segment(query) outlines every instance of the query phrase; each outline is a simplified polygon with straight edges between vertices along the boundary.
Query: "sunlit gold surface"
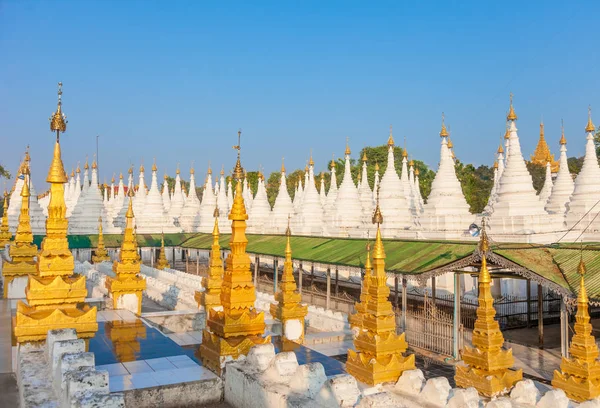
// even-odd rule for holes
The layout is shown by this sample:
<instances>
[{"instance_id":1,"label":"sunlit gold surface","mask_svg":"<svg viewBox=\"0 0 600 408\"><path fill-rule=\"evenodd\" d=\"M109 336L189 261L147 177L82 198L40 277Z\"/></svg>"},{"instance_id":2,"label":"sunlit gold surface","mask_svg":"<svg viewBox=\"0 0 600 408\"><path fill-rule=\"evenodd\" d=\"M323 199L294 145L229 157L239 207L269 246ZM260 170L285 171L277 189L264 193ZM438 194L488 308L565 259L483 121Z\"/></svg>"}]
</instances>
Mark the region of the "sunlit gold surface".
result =
<instances>
[{"instance_id":1,"label":"sunlit gold surface","mask_svg":"<svg viewBox=\"0 0 600 408\"><path fill-rule=\"evenodd\" d=\"M247 215L242 194L242 183L243 171L240 160L240 148L239 137L242 132L238 132L238 145L234 147L239 151L234 173L237 182L235 196L229 217L232 222L232 232L230 240L230 252L226 260L226 265L220 297L223 311L208 310L208 329L203 330L203 342L200 347L200 355L203 365L221 375L224 362L229 358L237 358L241 355L246 355L251 347L258 344L265 344L270 342L270 336L263 337L265 326L263 312L257 312L254 306L256 296L252 278L250 259L246 251L248 241L245 235Z\"/></svg>"},{"instance_id":2,"label":"sunlit gold surface","mask_svg":"<svg viewBox=\"0 0 600 408\"><path fill-rule=\"evenodd\" d=\"M553 386L564 390L569 398L580 402L600 396L600 364L598 360L599 352L595 338L592 334L592 327L588 310L588 298L586 290L584 276L586 271L585 264L581 260L579 265L580 281L580 287L576 317L576 322L574 326L575 333L571 341L569 358L563 357L559 370L555 370L552 382Z\"/></svg>"},{"instance_id":3,"label":"sunlit gold surface","mask_svg":"<svg viewBox=\"0 0 600 408\"><path fill-rule=\"evenodd\" d=\"M362 327L354 342L356 351L349 349L346 367L347 372L360 381L369 385L374 385L386 382L395 382L405 370L415 369L415 358L413 354L406 356L402 355L408 348L404 332L400 335L396 334L395 314L389 301L390 290L386 283L387 279L385 271L385 253L381 236L380 224L383 220L377 199L377 203L374 220L377 224L377 231L373 254L373 272L370 277L367 301L362 318Z\"/></svg>"},{"instance_id":4,"label":"sunlit gold surface","mask_svg":"<svg viewBox=\"0 0 600 408\"><path fill-rule=\"evenodd\" d=\"M162 270L170 268L170 265L166 257L165 249L164 244L164 234L162 234L161 237L161 246L159 254L159 257L157 261L156 268Z\"/></svg>"},{"instance_id":5,"label":"sunlit gold surface","mask_svg":"<svg viewBox=\"0 0 600 408\"><path fill-rule=\"evenodd\" d=\"M4 194L3 213L0 229L0 247L4 248L3 247L9 243L12 238L12 234L10 233L8 219L8 194L5 190Z\"/></svg>"},{"instance_id":6,"label":"sunlit gold surface","mask_svg":"<svg viewBox=\"0 0 600 408\"><path fill-rule=\"evenodd\" d=\"M285 338L285 325L288 320L297 320L301 323L302 329L301 335L296 341L302 344L304 340L305 324L304 320L308 311L308 306L301 303L301 294L296 291L297 287L294 279L293 272L292 252L291 248L290 239L291 232L288 224L287 233L287 238L285 252L285 258L282 278L274 297L277 302L270 305L270 312L272 316L281 321L282 325L282 330Z\"/></svg>"},{"instance_id":7,"label":"sunlit gold surface","mask_svg":"<svg viewBox=\"0 0 600 408\"><path fill-rule=\"evenodd\" d=\"M67 238L68 221L66 217L66 206L64 198L64 184L68 180L63 166L59 141L60 133L66 130L66 118L61 109L62 84L59 84L59 97L57 111L51 119L51 130L56 132L56 139L52 161L47 179L50 184L51 197L48 207L48 217L46 221L46 235L42 241L40 251L37 256L37 276L31 276L25 292L28 305L18 301L14 325L14 336L18 342L45 340L48 330L64 328L74 328L79 338L91 338L98 329L96 318L97 309L82 304L87 294L85 287L85 277L73 274L74 268L73 256L69 249Z\"/></svg>"},{"instance_id":8,"label":"sunlit gold surface","mask_svg":"<svg viewBox=\"0 0 600 408\"><path fill-rule=\"evenodd\" d=\"M544 132L544 125L542 122L540 125L540 134L537 146L535 150L533 155L531 155L530 160L534 164L545 167L549 161L551 165L551 171L554 173L558 172L559 166L559 162L554 160L554 155L550 151L549 147L545 139Z\"/></svg>"},{"instance_id":9,"label":"sunlit gold surface","mask_svg":"<svg viewBox=\"0 0 600 408\"><path fill-rule=\"evenodd\" d=\"M356 328L360 331L364 330L363 323L363 319L367 311L367 306L369 299L369 288L371 277L372 267L371 262L370 245L367 245L367 256L365 262L365 273L362 282L360 298L359 302L355 302L355 310L357 311L349 316L349 322L352 328Z\"/></svg>"},{"instance_id":10,"label":"sunlit gold surface","mask_svg":"<svg viewBox=\"0 0 600 408\"><path fill-rule=\"evenodd\" d=\"M210 309L217 307L221 305L220 294L221 296L221 287L223 283L223 276L224 272L223 263L221 257L219 241L218 214L219 215L217 210L215 210L215 220L213 232L213 242L210 254L208 276L203 278L202 279L202 286L205 290L201 292L200 291L196 291L194 296L199 306L203 306L207 314Z\"/></svg>"},{"instance_id":11,"label":"sunlit gold surface","mask_svg":"<svg viewBox=\"0 0 600 408\"><path fill-rule=\"evenodd\" d=\"M104 323L107 337L111 340L114 352L116 357L119 362L128 362L136 360L136 354L139 354L141 349L139 339L146 339L146 329L143 322L138 319L131 321L121 321L117 320Z\"/></svg>"},{"instance_id":12,"label":"sunlit gold surface","mask_svg":"<svg viewBox=\"0 0 600 408\"><path fill-rule=\"evenodd\" d=\"M113 266L113 270L115 277L107 277L105 284L110 296L113 300L113 308L117 310L120 297L129 294L134 294L138 297L137 314L141 314L142 293L146 288L146 281L139 275L141 266L138 250L137 242L134 231L134 215L132 207L132 192L129 192L129 200L128 209L126 213L126 224L124 232L124 238L121 245L119 260L114 261Z\"/></svg>"},{"instance_id":13,"label":"sunlit gold surface","mask_svg":"<svg viewBox=\"0 0 600 408\"><path fill-rule=\"evenodd\" d=\"M473 333L472 342L474 347L465 346L462 356L465 365L456 366L456 372L455 379L457 386L464 388L475 387L480 394L489 397L500 395L509 392L516 382L522 380L522 370L510 370L514 363L512 349L503 350L504 339L498 323L495 319L496 312L493 306L493 298L491 292L491 277L487 268L485 255L489 248L484 221L480 243L480 251L482 255L482 262L478 285L479 289L477 316Z\"/></svg>"},{"instance_id":14,"label":"sunlit gold surface","mask_svg":"<svg viewBox=\"0 0 600 408\"><path fill-rule=\"evenodd\" d=\"M92 263L97 264L95 263L100 263L106 261L110 261L110 256L109 258L108 252L105 247L103 233L102 223L102 219L100 217L99 221L98 232L98 239L97 248L95 249L95 253L92 257Z\"/></svg>"}]
</instances>

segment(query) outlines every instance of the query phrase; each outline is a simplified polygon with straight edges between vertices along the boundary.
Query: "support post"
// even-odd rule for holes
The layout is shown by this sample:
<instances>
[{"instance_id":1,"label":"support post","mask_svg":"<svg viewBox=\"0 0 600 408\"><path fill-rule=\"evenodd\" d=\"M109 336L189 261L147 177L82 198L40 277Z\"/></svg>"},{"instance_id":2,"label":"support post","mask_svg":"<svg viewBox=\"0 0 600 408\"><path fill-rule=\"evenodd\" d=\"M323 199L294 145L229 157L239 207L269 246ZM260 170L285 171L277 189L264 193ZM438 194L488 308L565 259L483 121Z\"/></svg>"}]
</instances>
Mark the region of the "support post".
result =
<instances>
[{"instance_id":1,"label":"support post","mask_svg":"<svg viewBox=\"0 0 600 408\"><path fill-rule=\"evenodd\" d=\"M278 259L276 258L274 258L274 281L273 279L274 285L274 295L277 291L278 283Z\"/></svg>"},{"instance_id":2,"label":"support post","mask_svg":"<svg viewBox=\"0 0 600 408\"><path fill-rule=\"evenodd\" d=\"M395 299L395 308L398 309L399 307L399 280L398 275L395 275L394 281Z\"/></svg>"},{"instance_id":3,"label":"support post","mask_svg":"<svg viewBox=\"0 0 600 408\"><path fill-rule=\"evenodd\" d=\"M561 342L560 340L561 348L561 355L566 358L569 358L569 316L564 299L561 298L560 317L560 328Z\"/></svg>"},{"instance_id":4,"label":"support post","mask_svg":"<svg viewBox=\"0 0 600 408\"><path fill-rule=\"evenodd\" d=\"M310 280L311 288L314 284L314 263L311 263L311 282Z\"/></svg>"},{"instance_id":5,"label":"support post","mask_svg":"<svg viewBox=\"0 0 600 408\"><path fill-rule=\"evenodd\" d=\"M338 297L339 293L339 275L338 268L336 265L335 272L335 296Z\"/></svg>"},{"instance_id":6,"label":"support post","mask_svg":"<svg viewBox=\"0 0 600 408\"><path fill-rule=\"evenodd\" d=\"M326 277L326 289L327 287L326 296L326 309L328 310L330 309L330 305L331 285L331 273L330 268L327 268Z\"/></svg>"},{"instance_id":7,"label":"support post","mask_svg":"<svg viewBox=\"0 0 600 408\"><path fill-rule=\"evenodd\" d=\"M257 291L258 289L258 275L260 260L259 256L255 256L254 271L254 285L256 289Z\"/></svg>"},{"instance_id":8,"label":"support post","mask_svg":"<svg viewBox=\"0 0 600 408\"><path fill-rule=\"evenodd\" d=\"M432 299L434 306L436 303L436 278L434 275L431 279L432 293Z\"/></svg>"},{"instance_id":9,"label":"support post","mask_svg":"<svg viewBox=\"0 0 600 408\"><path fill-rule=\"evenodd\" d=\"M186 250L185 254L186 256L185 255L186 261L186 268L185 270L187 274L189 271L189 250Z\"/></svg>"},{"instance_id":10,"label":"support post","mask_svg":"<svg viewBox=\"0 0 600 408\"><path fill-rule=\"evenodd\" d=\"M453 325L453 356L455 360L459 360L460 356L460 338L459 340L460 332L460 319L461 321L460 312L461 303L460 300L460 294L461 290L460 285L460 274L454 272L454 302Z\"/></svg>"},{"instance_id":11,"label":"support post","mask_svg":"<svg viewBox=\"0 0 600 408\"><path fill-rule=\"evenodd\" d=\"M526 290L527 302L526 306L527 314L527 328L531 328L531 283L530 279L526 279L527 285Z\"/></svg>"},{"instance_id":12,"label":"support post","mask_svg":"<svg viewBox=\"0 0 600 408\"><path fill-rule=\"evenodd\" d=\"M542 287L539 283L538 286L538 327L539 345L539 349L543 349L544 345L543 322L543 300Z\"/></svg>"},{"instance_id":13,"label":"support post","mask_svg":"<svg viewBox=\"0 0 600 408\"><path fill-rule=\"evenodd\" d=\"M302 295L302 289L303 271L303 263L301 262L299 263L298 276L298 290L300 295Z\"/></svg>"},{"instance_id":14,"label":"support post","mask_svg":"<svg viewBox=\"0 0 600 408\"><path fill-rule=\"evenodd\" d=\"M197 251L196 256L196 275L199 275L199 255Z\"/></svg>"},{"instance_id":15,"label":"support post","mask_svg":"<svg viewBox=\"0 0 600 408\"><path fill-rule=\"evenodd\" d=\"M155 248L151 248L151 267L154 267L154 262L155 252Z\"/></svg>"},{"instance_id":16,"label":"support post","mask_svg":"<svg viewBox=\"0 0 600 408\"><path fill-rule=\"evenodd\" d=\"M407 327L407 321L406 317L407 311L407 282L406 278L402 277L402 301L401 320L402 332L406 331Z\"/></svg>"}]
</instances>

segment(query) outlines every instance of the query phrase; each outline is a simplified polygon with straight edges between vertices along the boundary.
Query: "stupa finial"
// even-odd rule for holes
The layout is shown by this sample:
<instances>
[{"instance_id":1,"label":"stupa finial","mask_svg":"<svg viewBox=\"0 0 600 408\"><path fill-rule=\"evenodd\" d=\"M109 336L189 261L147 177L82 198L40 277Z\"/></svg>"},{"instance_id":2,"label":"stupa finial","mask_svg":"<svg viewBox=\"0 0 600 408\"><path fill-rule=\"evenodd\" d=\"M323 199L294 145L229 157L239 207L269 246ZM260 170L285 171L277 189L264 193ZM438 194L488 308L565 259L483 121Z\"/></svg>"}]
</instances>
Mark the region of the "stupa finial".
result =
<instances>
[{"instance_id":1,"label":"stupa finial","mask_svg":"<svg viewBox=\"0 0 600 408\"><path fill-rule=\"evenodd\" d=\"M285 171L284 158L285 157L282 157L282 161L281 170L282 173L285 173L286 169Z\"/></svg>"},{"instance_id":2,"label":"stupa finial","mask_svg":"<svg viewBox=\"0 0 600 408\"><path fill-rule=\"evenodd\" d=\"M56 140L59 144L59 138L60 132L65 132L67 125L66 115L62 111L62 82L58 82L58 96L57 109L49 119L50 121L50 129L52 132L56 132Z\"/></svg>"},{"instance_id":3,"label":"stupa finial","mask_svg":"<svg viewBox=\"0 0 600 408\"><path fill-rule=\"evenodd\" d=\"M348 156L351 154L351 151L349 147L349 137L346 137L346 144L345 155Z\"/></svg>"},{"instance_id":4,"label":"stupa finial","mask_svg":"<svg viewBox=\"0 0 600 408\"><path fill-rule=\"evenodd\" d=\"M585 129L586 132L593 132L595 131L595 127L592 121L591 114L591 106L592 105L588 106L588 120L587 125Z\"/></svg>"},{"instance_id":5,"label":"stupa finial","mask_svg":"<svg viewBox=\"0 0 600 408\"><path fill-rule=\"evenodd\" d=\"M244 170L241 164L240 158L241 154L241 129L239 129L238 132L238 144L234 146L233 145L233 149L237 150L237 160L233 172L234 179L238 180L239 181L243 179L244 174Z\"/></svg>"},{"instance_id":6,"label":"stupa finial","mask_svg":"<svg viewBox=\"0 0 600 408\"><path fill-rule=\"evenodd\" d=\"M559 142L562 145L566 145L567 143L564 133L564 122L562 118L561 121L561 138Z\"/></svg>"},{"instance_id":7,"label":"stupa finial","mask_svg":"<svg viewBox=\"0 0 600 408\"><path fill-rule=\"evenodd\" d=\"M513 103L513 95L511 91L510 96L510 103L509 112L507 116L507 120L512 121L517 120L517 116L514 110Z\"/></svg>"},{"instance_id":8,"label":"stupa finial","mask_svg":"<svg viewBox=\"0 0 600 408\"><path fill-rule=\"evenodd\" d=\"M392 147L394 146L393 131L392 125L390 123L390 128L388 141L387 143L388 147Z\"/></svg>"},{"instance_id":9,"label":"stupa finial","mask_svg":"<svg viewBox=\"0 0 600 408\"><path fill-rule=\"evenodd\" d=\"M442 125L440 133L440 137L447 137L448 135L448 133L445 124L445 116L443 111L442 113Z\"/></svg>"}]
</instances>

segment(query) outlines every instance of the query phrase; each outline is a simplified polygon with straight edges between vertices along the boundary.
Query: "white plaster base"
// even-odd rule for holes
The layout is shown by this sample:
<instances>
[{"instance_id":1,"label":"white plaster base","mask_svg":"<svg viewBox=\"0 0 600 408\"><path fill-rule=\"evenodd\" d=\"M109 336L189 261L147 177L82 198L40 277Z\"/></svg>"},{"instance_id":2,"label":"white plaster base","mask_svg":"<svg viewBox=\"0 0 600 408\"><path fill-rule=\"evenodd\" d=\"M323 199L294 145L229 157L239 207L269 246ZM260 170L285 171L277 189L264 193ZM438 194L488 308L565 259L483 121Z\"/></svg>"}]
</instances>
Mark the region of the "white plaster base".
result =
<instances>
[{"instance_id":1,"label":"white plaster base","mask_svg":"<svg viewBox=\"0 0 600 408\"><path fill-rule=\"evenodd\" d=\"M284 336L289 340L295 341L301 338L303 331L302 323L296 319L287 320L284 325L283 332Z\"/></svg>"},{"instance_id":2,"label":"white plaster base","mask_svg":"<svg viewBox=\"0 0 600 408\"><path fill-rule=\"evenodd\" d=\"M126 294L118 297L117 300L117 309L122 309L130 311L135 314L141 313L138 309L139 305L138 295L134 294Z\"/></svg>"},{"instance_id":3,"label":"white plaster base","mask_svg":"<svg viewBox=\"0 0 600 408\"><path fill-rule=\"evenodd\" d=\"M25 299L25 289L28 283L28 276L19 276L21 277L16 277L8 284L7 291L7 299Z\"/></svg>"}]
</instances>

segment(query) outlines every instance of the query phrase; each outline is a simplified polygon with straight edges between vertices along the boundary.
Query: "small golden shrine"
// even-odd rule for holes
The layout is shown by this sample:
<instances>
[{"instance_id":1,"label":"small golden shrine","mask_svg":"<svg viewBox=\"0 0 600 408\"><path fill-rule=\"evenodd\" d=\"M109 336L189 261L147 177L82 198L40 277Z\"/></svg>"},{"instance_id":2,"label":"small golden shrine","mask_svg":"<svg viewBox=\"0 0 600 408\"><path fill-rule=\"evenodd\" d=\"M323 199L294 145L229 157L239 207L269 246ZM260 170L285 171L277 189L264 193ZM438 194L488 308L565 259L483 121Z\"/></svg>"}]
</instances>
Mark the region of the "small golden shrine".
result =
<instances>
[{"instance_id":1,"label":"small golden shrine","mask_svg":"<svg viewBox=\"0 0 600 408\"><path fill-rule=\"evenodd\" d=\"M110 257L105 247L103 233L102 223L102 219L100 216L99 220L98 233L98 240L97 247L93 256L92 257L92 263L94 264L103 262L110 261Z\"/></svg>"},{"instance_id":2,"label":"small golden shrine","mask_svg":"<svg viewBox=\"0 0 600 408\"><path fill-rule=\"evenodd\" d=\"M166 257L165 249L164 244L164 233L162 233L161 236L161 246L159 254L159 257L156 264L156 269L162 270L170 268L170 265Z\"/></svg>"},{"instance_id":3,"label":"small golden shrine","mask_svg":"<svg viewBox=\"0 0 600 408\"><path fill-rule=\"evenodd\" d=\"M5 245L9 243L12 238L12 234L11 234L9 229L8 214L8 194L6 190L4 191L3 214L2 219L0 227L0 249L3 249Z\"/></svg>"},{"instance_id":4,"label":"small golden shrine","mask_svg":"<svg viewBox=\"0 0 600 408\"><path fill-rule=\"evenodd\" d=\"M362 330L354 340L356 351L349 349L346 367L348 373L352 375L358 380L369 385L374 385L387 382L395 382L405 370L415 369L415 358L414 353L404 357L403 353L408 349L408 344L405 339L405 333L396 334L396 327L395 314L389 301L390 290L387 284L387 276L385 272L385 253L380 228L383 218L379 206L379 194L377 194L377 203L373 219L373 223L377 224L376 240L374 244L373 259L373 273L370 277L366 309L362 319Z\"/></svg>"},{"instance_id":5,"label":"small golden shrine","mask_svg":"<svg viewBox=\"0 0 600 408\"><path fill-rule=\"evenodd\" d=\"M221 288L223 281L224 270L220 250L218 221L219 213L218 208L215 208L214 215L213 241L210 254L208 276L202 278L202 285L205 290L201 292L200 291L196 291L194 296L199 306L203 306L208 316L208 310L221 306Z\"/></svg>"},{"instance_id":6,"label":"small golden shrine","mask_svg":"<svg viewBox=\"0 0 600 408\"><path fill-rule=\"evenodd\" d=\"M128 209L126 213L126 223L119 259L114 261L113 266L113 271L115 274L115 278L107 277L105 284L110 296L113 300L113 309L127 309L139 315L141 313L142 297L142 293L146 288L146 282L144 278L139 275L141 266L136 237L134 230L134 215L132 207L133 193L130 189ZM134 307L133 303L129 303L128 299L132 295L137 296L137 306Z\"/></svg>"},{"instance_id":7,"label":"small golden shrine","mask_svg":"<svg viewBox=\"0 0 600 408\"><path fill-rule=\"evenodd\" d=\"M533 154L530 158L531 163L541 166L545 168L548 161L551 165L551 172L554 173L558 172L560 164L559 162L554 160L554 155L550 151L549 147L545 139L544 134L544 124L540 122L540 134L537 146Z\"/></svg>"},{"instance_id":8,"label":"small golden shrine","mask_svg":"<svg viewBox=\"0 0 600 408\"><path fill-rule=\"evenodd\" d=\"M274 297L277 302L270 305L270 312L273 317L281 321L283 338L302 344L304 340L305 328L305 318L308 312L308 306L301 303L301 294L296 290L297 286L293 274L293 268L292 253L290 241L291 232L288 218L288 226L286 232L287 237L285 251L285 258L282 277L281 281L278 286L278 290ZM298 322L300 326L294 328L292 322Z\"/></svg>"},{"instance_id":9,"label":"small golden shrine","mask_svg":"<svg viewBox=\"0 0 600 408\"><path fill-rule=\"evenodd\" d=\"M135 361L141 350L139 339L146 339L146 328L143 322L138 319L134 320L130 321L119 320L109 321L105 323L105 329L107 337L111 340L116 357L119 362L126 362Z\"/></svg>"},{"instance_id":10,"label":"small golden shrine","mask_svg":"<svg viewBox=\"0 0 600 408\"><path fill-rule=\"evenodd\" d=\"M96 318L97 309L84 304L87 293L85 276L74 274L74 258L68 246L67 234L68 222L66 215L66 206L64 198L64 187L68 180L61 157L60 133L66 131L66 117L62 112L62 83L59 83L57 110L50 119L50 130L56 133L56 141L51 165L46 179L50 184L51 197L48 207L48 217L46 221L46 233L37 256L37 274L29 276L28 286L25 291L27 304L18 301L14 325L14 335L18 343L24 342L44 340L50 329L74 328L80 338L91 338L98 329Z\"/></svg>"},{"instance_id":11,"label":"small golden shrine","mask_svg":"<svg viewBox=\"0 0 600 408\"><path fill-rule=\"evenodd\" d=\"M485 230L485 220L483 220L479 249L482 261L478 284L479 292L477 314L473 332L472 341L474 347L465 346L462 356L465 365L456 366L455 382L457 386L464 388L475 387L479 393L487 397L492 397L503 394L508 393L515 383L522 380L522 370L510 370L514 363L512 349L503 350L504 339L498 323L495 319L496 312L493 306L493 298L491 292L491 276L487 268L486 255L489 249L487 234Z\"/></svg>"},{"instance_id":12,"label":"small golden shrine","mask_svg":"<svg viewBox=\"0 0 600 408\"><path fill-rule=\"evenodd\" d=\"M580 402L600 396L600 361L598 361L599 352L595 338L592 334L592 327L588 310L588 304L589 300L586 292L584 276L587 271L582 259L579 264L578 271L581 276L580 281L580 288L577 300L576 322L574 326L575 333L571 341L569 358L563 357L559 370L555 370L551 386L562 389L573 400Z\"/></svg>"},{"instance_id":13,"label":"small golden shrine","mask_svg":"<svg viewBox=\"0 0 600 408\"><path fill-rule=\"evenodd\" d=\"M236 180L236 189L234 201L228 218L232 221L232 232L230 240L231 251L226 259L226 265L220 297L223 310L219 311L212 309L208 310L208 329L203 330L203 341L199 350L203 365L211 369L219 375L223 373L224 363L229 360L238 358L242 355L246 355L253 346L260 344L266 344L271 342L270 336L263 337L265 329L264 313L256 310L254 306L256 296L251 269L251 263L250 258L246 251L248 241L245 234L247 216L244 200L242 196L243 170L240 160L240 140L241 132L238 132L238 145L233 147L239 152L233 174Z\"/></svg>"},{"instance_id":14,"label":"small golden shrine","mask_svg":"<svg viewBox=\"0 0 600 408\"><path fill-rule=\"evenodd\" d=\"M356 328L360 331L364 330L363 323L363 319L367 311L367 306L369 299L369 288L371 277L372 268L371 261L371 251L370 242L367 245L367 255L364 266L365 272L363 277L359 302L355 302L355 313L349 316L349 322L352 328Z\"/></svg>"},{"instance_id":15,"label":"small golden shrine","mask_svg":"<svg viewBox=\"0 0 600 408\"><path fill-rule=\"evenodd\" d=\"M29 178L27 173L25 173L25 181L21 191L22 203L14 242L11 243L8 250L11 260L10 262L6 260L3 262L2 271L4 278L4 297L7 298L9 294L9 284L16 278L22 277L26 278L30 275L37 274L37 269L35 259L38 250L37 246L33 244L33 236L30 223L29 208L30 192L28 182Z\"/></svg>"}]
</instances>

